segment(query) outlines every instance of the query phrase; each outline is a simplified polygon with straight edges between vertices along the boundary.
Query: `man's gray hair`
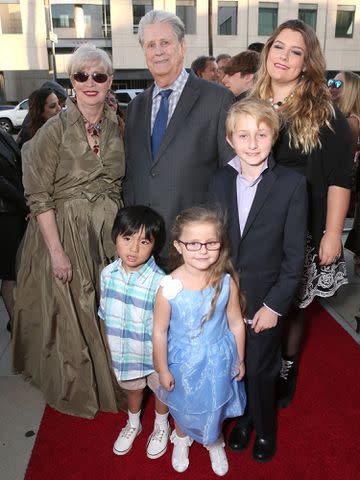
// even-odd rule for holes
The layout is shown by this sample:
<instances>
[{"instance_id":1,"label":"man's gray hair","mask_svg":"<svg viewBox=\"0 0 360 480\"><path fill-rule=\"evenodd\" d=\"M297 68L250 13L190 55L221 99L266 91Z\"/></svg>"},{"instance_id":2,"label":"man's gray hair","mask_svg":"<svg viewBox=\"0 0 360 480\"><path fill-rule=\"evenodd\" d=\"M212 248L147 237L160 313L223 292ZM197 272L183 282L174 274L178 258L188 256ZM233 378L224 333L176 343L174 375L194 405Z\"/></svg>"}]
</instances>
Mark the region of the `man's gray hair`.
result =
<instances>
[{"instance_id":1,"label":"man's gray hair","mask_svg":"<svg viewBox=\"0 0 360 480\"><path fill-rule=\"evenodd\" d=\"M141 19L139 23L138 30L138 37L140 45L143 46L144 40L144 29L146 25L148 25L162 22L169 23L172 29L174 34L177 38L178 42L181 43L185 36L185 27L183 22L179 17L172 13L160 10L151 10L145 15Z\"/></svg>"}]
</instances>

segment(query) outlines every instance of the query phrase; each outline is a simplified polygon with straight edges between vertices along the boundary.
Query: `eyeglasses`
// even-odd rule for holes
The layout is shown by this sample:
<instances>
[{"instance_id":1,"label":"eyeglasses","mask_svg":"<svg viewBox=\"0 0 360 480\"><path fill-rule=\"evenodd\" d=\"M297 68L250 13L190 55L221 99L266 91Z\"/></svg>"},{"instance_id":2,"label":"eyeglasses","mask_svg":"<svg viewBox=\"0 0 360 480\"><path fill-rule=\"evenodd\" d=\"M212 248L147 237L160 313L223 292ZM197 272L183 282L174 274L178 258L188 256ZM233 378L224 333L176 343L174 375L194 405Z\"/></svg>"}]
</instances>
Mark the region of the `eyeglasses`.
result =
<instances>
[{"instance_id":1,"label":"eyeglasses","mask_svg":"<svg viewBox=\"0 0 360 480\"><path fill-rule=\"evenodd\" d=\"M327 83L327 87L329 88L333 88L338 89L342 87L344 82L342 80L338 79L337 80L333 79L329 79Z\"/></svg>"},{"instance_id":2,"label":"eyeglasses","mask_svg":"<svg viewBox=\"0 0 360 480\"><path fill-rule=\"evenodd\" d=\"M99 73L95 72L91 74L89 74L86 72L77 72L72 75L72 76L77 82L82 83L86 82L90 76L91 76L93 80L97 83L104 83L108 80L108 75L104 73Z\"/></svg>"},{"instance_id":3,"label":"eyeglasses","mask_svg":"<svg viewBox=\"0 0 360 480\"><path fill-rule=\"evenodd\" d=\"M203 246L205 246L206 250L209 251L215 251L219 250L221 246L221 242L219 241L211 241L203 243L199 242L184 242L180 240L178 240L178 242L182 243L188 251L200 251Z\"/></svg>"}]
</instances>

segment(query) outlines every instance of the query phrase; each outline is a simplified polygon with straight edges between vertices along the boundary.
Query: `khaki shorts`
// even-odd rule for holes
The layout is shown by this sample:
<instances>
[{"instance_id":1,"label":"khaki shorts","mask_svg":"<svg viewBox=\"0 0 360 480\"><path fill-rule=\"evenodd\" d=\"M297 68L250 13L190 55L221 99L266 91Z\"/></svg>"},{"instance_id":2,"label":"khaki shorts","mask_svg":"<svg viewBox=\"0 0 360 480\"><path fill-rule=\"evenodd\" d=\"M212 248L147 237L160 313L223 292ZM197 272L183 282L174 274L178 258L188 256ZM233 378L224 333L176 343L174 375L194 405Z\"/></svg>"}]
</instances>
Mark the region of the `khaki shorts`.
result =
<instances>
[{"instance_id":1,"label":"khaki shorts","mask_svg":"<svg viewBox=\"0 0 360 480\"><path fill-rule=\"evenodd\" d=\"M144 389L146 385L154 392L160 385L159 376L157 372L153 372L147 376L130 380L120 381L118 382L121 387L125 390L140 390Z\"/></svg>"}]
</instances>

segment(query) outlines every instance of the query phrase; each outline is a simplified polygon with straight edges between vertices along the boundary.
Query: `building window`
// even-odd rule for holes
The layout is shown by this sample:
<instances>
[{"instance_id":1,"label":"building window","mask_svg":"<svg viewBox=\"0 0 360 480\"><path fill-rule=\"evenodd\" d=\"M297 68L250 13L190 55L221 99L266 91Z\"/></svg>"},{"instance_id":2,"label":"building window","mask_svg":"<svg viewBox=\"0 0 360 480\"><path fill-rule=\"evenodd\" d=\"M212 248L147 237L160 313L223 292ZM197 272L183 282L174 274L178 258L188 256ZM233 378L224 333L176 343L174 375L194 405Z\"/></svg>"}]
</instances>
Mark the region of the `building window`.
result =
<instances>
[{"instance_id":1,"label":"building window","mask_svg":"<svg viewBox=\"0 0 360 480\"><path fill-rule=\"evenodd\" d=\"M335 33L335 37L348 38L352 38L353 36L354 23L355 11L355 6L347 5L338 5L337 10L336 24Z\"/></svg>"},{"instance_id":2,"label":"building window","mask_svg":"<svg viewBox=\"0 0 360 480\"><path fill-rule=\"evenodd\" d=\"M153 10L153 0L133 0L133 33L136 34L138 33L138 26L141 18L148 12L152 10Z\"/></svg>"},{"instance_id":3,"label":"building window","mask_svg":"<svg viewBox=\"0 0 360 480\"><path fill-rule=\"evenodd\" d=\"M278 21L278 3L263 2L259 2L258 23L258 35L265 36L270 36L277 27Z\"/></svg>"},{"instance_id":4,"label":"building window","mask_svg":"<svg viewBox=\"0 0 360 480\"><path fill-rule=\"evenodd\" d=\"M103 5L82 4L85 24L85 38L99 38L108 37L111 35L110 22L110 9L105 8L110 6L103 3Z\"/></svg>"},{"instance_id":5,"label":"building window","mask_svg":"<svg viewBox=\"0 0 360 480\"><path fill-rule=\"evenodd\" d=\"M51 7L52 18L53 24L53 28L75 28L74 15L74 5L68 4L52 4Z\"/></svg>"},{"instance_id":6,"label":"building window","mask_svg":"<svg viewBox=\"0 0 360 480\"><path fill-rule=\"evenodd\" d=\"M102 38L111 36L110 17L110 4L109 0L98 0L88 4L83 3L67 4L52 4L51 7L53 27L59 38Z\"/></svg>"},{"instance_id":7,"label":"building window","mask_svg":"<svg viewBox=\"0 0 360 480\"><path fill-rule=\"evenodd\" d=\"M22 24L21 13L20 9L19 0L11 0L7 1L3 0L0 3L0 34L22 34Z\"/></svg>"},{"instance_id":8,"label":"building window","mask_svg":"<svg viewBox=\"0 0 360 480\"><path fill-rule=\"evenodd\" d=\"M299 5L298 18L308 25L311 26L316 32L317 13L318 5L316 4L306 4L300 3Z\"/></svg>"},{"instance_id":9,"label":"building window","mask_svg":"<svg viewBox=\"0 0 360 480\"><path fill-rule=\"evenodd\" d=\"M176 14L183 22L185 26L185 32L188 34L196 34L196 0L176 0Z\"/></svg>"},{"instance_id":10,"label":"building window","mask_svg":"<svg viewBox=\"0 0 360 480\"><path fill-rule=\"evenodd\" d=\"M218 1L218 35L237 35L237 1Z\"/></svg>"}]
</instances>

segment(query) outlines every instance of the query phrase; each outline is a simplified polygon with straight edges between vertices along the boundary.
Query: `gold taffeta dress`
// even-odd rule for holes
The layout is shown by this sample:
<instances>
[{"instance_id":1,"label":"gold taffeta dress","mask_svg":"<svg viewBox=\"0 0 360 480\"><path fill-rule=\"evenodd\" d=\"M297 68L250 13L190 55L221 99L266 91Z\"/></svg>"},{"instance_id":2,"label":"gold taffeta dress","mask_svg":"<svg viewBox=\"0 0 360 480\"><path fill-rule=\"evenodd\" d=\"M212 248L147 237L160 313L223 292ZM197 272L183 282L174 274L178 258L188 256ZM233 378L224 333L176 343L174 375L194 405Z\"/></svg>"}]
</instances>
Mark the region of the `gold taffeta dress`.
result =
<instances>
[{"instance_id":1,"label":"gold taffeta dress","mask_svg":"<svg viewBox=\"0 0 360 480\"><path fill-rule=\"evenodd\" d=\"M100 156L96 155L89 146L82 117L76 106L68 99L67 109L48 121L22 149L25 195L31 210L31 216L18 257L18 272L13 336L14 368L32 380L42 391L48 404L61 412L93 419L99 410L114 412L124 407L124 397L113 376L103 328L97 313L100 291L100 270L115 258L115 247L111 239L111 230L114 218L121 205L121 183L125 170L123 141L119 135L117 120L113 111L106 107L100 137ZM62 245L72 264L73 276L71 283L64 284L53 275L50 257L35 216L49 210L54 210Z\"/></svg>"}]
</instances>

